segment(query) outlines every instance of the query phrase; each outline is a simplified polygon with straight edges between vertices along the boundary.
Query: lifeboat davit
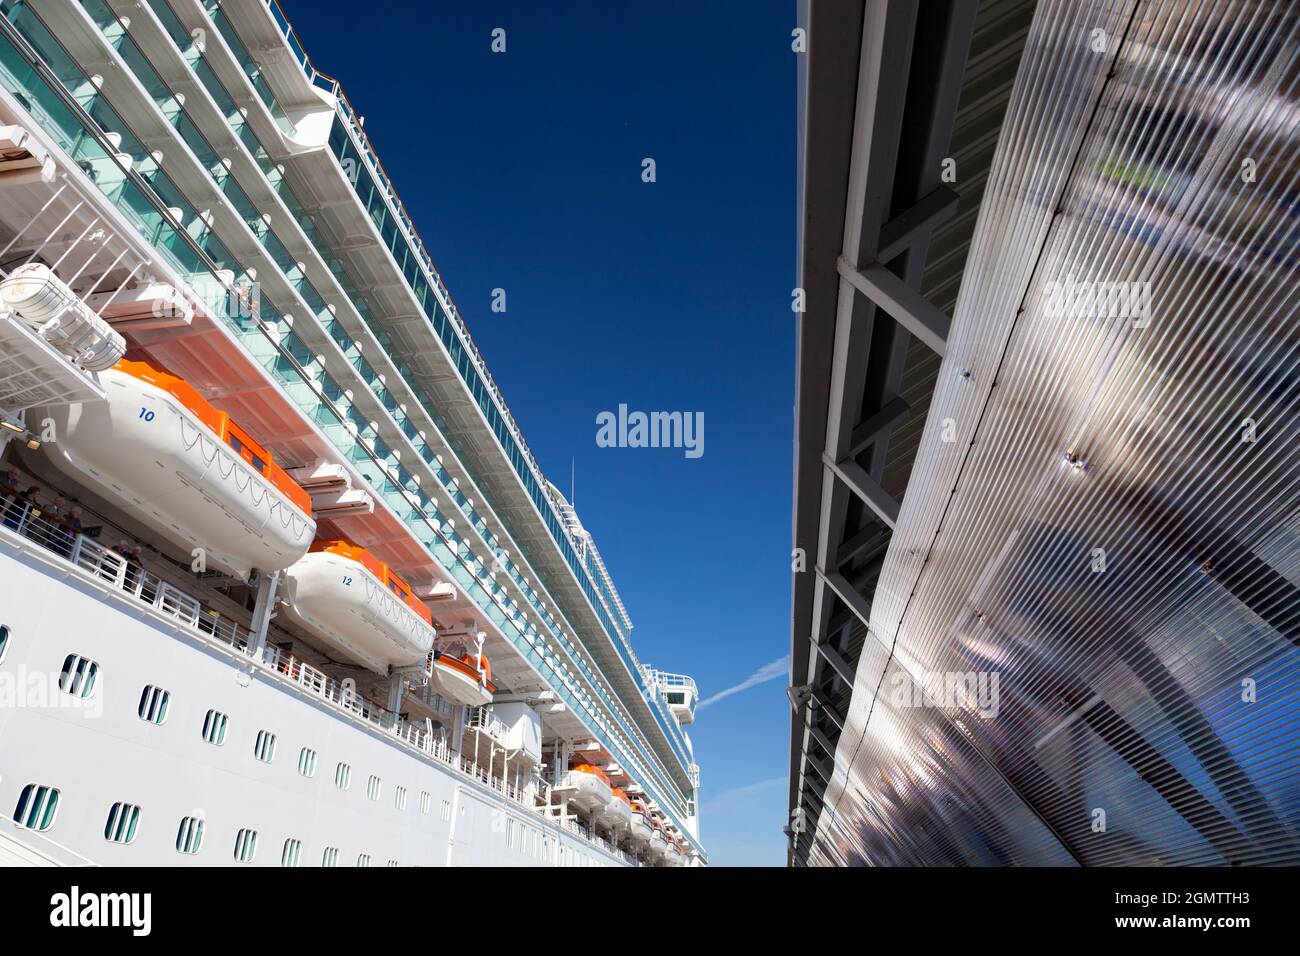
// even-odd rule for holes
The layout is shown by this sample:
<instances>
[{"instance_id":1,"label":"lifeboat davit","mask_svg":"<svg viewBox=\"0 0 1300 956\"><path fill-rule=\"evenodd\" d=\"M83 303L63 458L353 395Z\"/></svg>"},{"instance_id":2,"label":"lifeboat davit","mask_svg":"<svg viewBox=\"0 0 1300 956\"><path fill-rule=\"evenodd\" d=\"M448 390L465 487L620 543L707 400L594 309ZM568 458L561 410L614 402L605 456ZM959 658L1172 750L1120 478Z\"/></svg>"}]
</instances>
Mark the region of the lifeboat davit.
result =
<instances>
[{"instance_id":1,"label":"lifeboat davit","mask_svg":"<svg viewBox=\"0 0 1300 956\"><path fill-rule=\"evenodd\" d=\"M568 771L561 783L561 788L572 791L571 801L581 809L591 812L607 806L613 798L608 776L600 768L587 764L578 764Z\"/></svg>"},{"instance_id":2,"label":"lifeboat davit","mask_svg":"<svg viewBox=\"0 0 1300 956\"><path fill-rule=\"evenodd\" d=\"M439 695L450 701L471 706L483 706L492 702L497 687L492 683L490 664L486 656L466 650L462 644L457 643L438 650L435 654L431 669L433 685Z\"/></svg>"},{"instance_id":3,"label":"lifeboat davit","mask_svg":"<svg viewBox=\"0 0 1300 956\"><path fill-rule=\"evenodd\" d=\"M55 440L42 444L48 462L126 511L188 554L201 547L206 566L247 578L252 568L268 571L285 569L305 554L316 531L309 495L275 463L272 456L225 413L216 409L183 380L142 361L123 360L99 375L108 400L47 407L29 411L29 421L53 420Z\"/></svg>"},{"instance_id":4,"label":"lifeboat davit","mask_svg":"<svg viewBox=\"0 0 1300 956\"><path fill-rule=\"evenodd\" d=\"M627 829L630 825L633 814L630 801L626 794L621 788L613 787L611 791L611 798L603 808L597 808L596 814L598 821L616 832Z\"/></svg>"},{"instance_id":5,"label":"lifeboat davit","mask_svg":"<svg viewBox=\"0 0 1300 956\"><path fill-rule=\"evenodd\" d=\"M314 542L309 552L286 571L284 597L289 606L287 617L365 667L379 673L387 673L390 667L415 665L423 662L432 648L435 636L428 607L413 594L408 584L366 550L342 540Z\"/></svg>"},{"instance_id":6,"label":"lifeboat davit","mask_svg":"<svg viewBox=\"0 0 1300 956\"><path fill-rule=\"evenodd\" d=\"M630 805L632 811L632 815L629 826L629 836L634 844L643 845L650 843L654 828L647 815L643 805L633 801Z\"/></svg>"}]
</instances>

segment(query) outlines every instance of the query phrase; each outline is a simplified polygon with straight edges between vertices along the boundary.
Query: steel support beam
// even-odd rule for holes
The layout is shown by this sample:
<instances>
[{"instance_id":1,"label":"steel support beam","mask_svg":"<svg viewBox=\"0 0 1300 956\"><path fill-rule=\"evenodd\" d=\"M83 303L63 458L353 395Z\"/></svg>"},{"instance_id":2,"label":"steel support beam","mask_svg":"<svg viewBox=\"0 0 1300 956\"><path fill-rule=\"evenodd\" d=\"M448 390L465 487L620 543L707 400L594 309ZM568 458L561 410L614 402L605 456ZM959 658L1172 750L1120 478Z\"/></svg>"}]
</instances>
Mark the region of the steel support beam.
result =
<instances>
[{"instance_id":1,"label":"steel support beam","mask_svg":"<svg viewBox=\"0 0 1300 956\"><path fill-rule=\"evenodd\" d=\"M897 523L900 506L861 466L851 459L835 462L828 454L824 454L823 462L840 481L869 507L892 532Z\"/></svg>"},{"instance_id":2,"label":"steel support beam","mask_svg":"<svg viewBox=\"0 0 1300 956\"><path fill-rule=\"evenodd\" d=\"M839 677L851 686L854 679L854 668L844 659L842 655L826 642L818 642L813 645L818 654L829 664Z\"/></svg>"},{"instance_id":3,"label":"steel support beam","mask_svg":"<svg viewBox=\"0 0 1300 956\"><path fill-rule=\"evenodd\" d=\"M920 239L927 239L933 230L947 220L956 212L960 196L946 186L939 186L907 210L889 221L881 229L877 261L887 263L908 249Z\"/></svg>"},{"instance_id":4,"label":"steel support beam","mask_svg":"<svg viewBox=\"0 0 1300 956\"><path fill-rule=\"evenodd\" d=\"M870 631L870 605L850 584L839 572L826 573L819 569L818 573L825 583L862 623ZM824 643L817 643L817 648L825 657Z\"/></svg>"},{"instance_id":5,"label":"steel support beam","mask_svg":"<svg viewBox=\"0 0 1300 956\"><path fill-rule=\"evenodd\" d=\"M946 354L946 345L952 320L903 280L878 262L870 263L858 270L845 257L838 260L839 274L856 290L882 309L928 347L942 357Z\"/></svg>"},{"instance_id":6,"label":"steel support beam","mask_svg":"<svg viewBox=\"0 0 1300 956\"><path fill-rule=\"evenodd\" d=\"M854 458L864 450L875 443L892 429L897 422L903 418L910 409L908 403L900 397L895 397L853 429L849 441L849 446L845 453L844 458Z\"/></svg>"}]
</instances>

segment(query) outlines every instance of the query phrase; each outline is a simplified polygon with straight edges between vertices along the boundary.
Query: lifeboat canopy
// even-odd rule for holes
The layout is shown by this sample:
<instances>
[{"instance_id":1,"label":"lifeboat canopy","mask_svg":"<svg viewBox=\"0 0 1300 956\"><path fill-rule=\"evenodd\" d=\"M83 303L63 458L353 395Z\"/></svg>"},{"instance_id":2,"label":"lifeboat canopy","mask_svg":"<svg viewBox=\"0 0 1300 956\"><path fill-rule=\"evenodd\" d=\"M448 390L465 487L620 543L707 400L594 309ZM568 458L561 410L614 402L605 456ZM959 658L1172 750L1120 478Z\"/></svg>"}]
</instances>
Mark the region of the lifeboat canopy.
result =
<instances>
[{"instance_id":1,"label":"lifeboat canopy","mask_svg":"<svg viewBox=\"0 0 1300 956\"><path fill-rule=\"evenodd\" d=\"M342 540L324 540L313 543L309 552L286 571L283 596L288 606L289 619L366 668L384 675L392 667L418 665L426 659L434 643L435 633L429 608L415 596L407 582L363 548Z\"/></svg>"},{"instance_id":2,"label":"lifeboat canopy","mask_svg":"<svg viewBox=\"0 0 1300 956\"><path fill-rule=\"evenodd\" d=\"M252 568L268 571L285 569L305 554L316 531L309 496L237 422L205 400L189 383L146 362L123 359L99 375L107 400L51 406L29 412L32 420L51 419L56 439L42 445L45 461L152 529L189 556L201 548L206 566L247 578Z\"/></svg>"}]
</instances>

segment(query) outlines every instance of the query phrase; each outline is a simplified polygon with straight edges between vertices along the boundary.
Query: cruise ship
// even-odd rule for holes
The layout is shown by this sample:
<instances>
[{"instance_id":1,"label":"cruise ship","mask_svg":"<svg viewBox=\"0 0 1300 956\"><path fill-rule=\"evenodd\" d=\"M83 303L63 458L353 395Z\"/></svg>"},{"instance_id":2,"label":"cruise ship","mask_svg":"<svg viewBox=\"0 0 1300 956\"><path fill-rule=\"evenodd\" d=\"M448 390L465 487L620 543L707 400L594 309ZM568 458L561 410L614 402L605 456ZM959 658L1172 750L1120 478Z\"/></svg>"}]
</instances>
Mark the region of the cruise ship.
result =
<instances>
[{"instance_id":1,"label":"cruise ship","mask_svg":"<svg viewBox=\"0 0 1300 956\"><path fill-rule=\"evenodd\" d=\"M313 66L276 0L2 0L0 22L0 813L0 863L87 866L702 866L698 769L688 734L699 693L692 678L643 664L631 643L632 622L591 535L566 497L544 477L343 88Z\"/></svg>"},{"instance_id":2,"label":"cruise ship","mask_svg":"<svg viewBox=\"0 0 1300 956\"><path fill-rule=\"evenodd\" d=\"M1296 866L1300 850L1300 242L1300 9L1272 0L986 0L951 2L806 0L801 6L800 275L807 310L800 316L796 428L793 589L787 849L790 866Z\"/></svg>"}]
</instances>

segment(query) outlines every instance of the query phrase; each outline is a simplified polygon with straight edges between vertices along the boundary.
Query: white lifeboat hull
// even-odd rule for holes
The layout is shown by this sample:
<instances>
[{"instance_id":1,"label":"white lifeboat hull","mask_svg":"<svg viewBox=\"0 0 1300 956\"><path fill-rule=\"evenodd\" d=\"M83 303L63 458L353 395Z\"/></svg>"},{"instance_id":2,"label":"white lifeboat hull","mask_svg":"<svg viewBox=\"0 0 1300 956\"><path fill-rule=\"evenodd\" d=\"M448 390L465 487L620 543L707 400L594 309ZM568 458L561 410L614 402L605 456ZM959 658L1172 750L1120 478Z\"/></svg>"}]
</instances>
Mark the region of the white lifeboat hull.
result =
<instances>
[{"instance_id":1,"label":"white lifeboat hull","mask_svg":"<svg viewBox=\"0 0 1300 956\"><path fill-rule=\"evenodd\" d=\"M633 812L629 827L629 837L635 844L644 845L649 842L654 831L652 826L641 813Z\"/></svg>"},{"instance_id":2,"label":"white lifeboat hull","mask_svg":"<svg viewBox=\"0 0 1300 956\"><path fill-rule=\"evenodd\" d=\"M580 808L589 812L606 806L612 798L612 791L608 784L593 774L572 770L565 775L563 786L571 790L570 800Z\"/></svg>"},{"instance_id":3,"label":"white lifeboat hull","mask_svg":"<svg viewBox=\"0 0 1300 956\"><path fill-rule=\"evenodd\" d=\"M186 406L163 389L112 368L99 376L108 401L56 406L29 412L30 421L53 420L56 439L41 446L52 465L131 514L187 553L201 547L206 565L247 579L250 569L284 570L305 554L315 535L315 521L202 424Z\"/></svg>"},{"instance_id":4,"label":"white lifeboat hull","mask_svg":"<svg viewBox=\"0 0 1300 956\"><path fill-rule=\"evenodd\" d=\"M438 694L444 698L453 702L470 706L483 706L492 702L494 696L482 681L441 658L437 658L433 664L431 681Z\"/></svg>"},{"instance_id":5,"label":"white lifeboat hull","mask_svg":"<svg viewBox=\"0 0 1300 956\"><path fill-rule=\"evenodd\" d=\"M287 616L296 623L373 671L386 674L390 667L416 665L424 661L433 646L435 630L360 563L343 555L325 551L308 553L286 571L284 596L289 603Z\"/></svg>"},{"instance_id":6,"label":"white lifeboat hull","mask_svg":"<svg viewBox=\"0 0 1300 956\"><path fill-rule=\"evenodd\" d=\"M648 848L651 855L656 858L662 858L667 854L668 842L662 833L656 830L651 835Z\"/></svg>"},{"instance_id":7,"label":"white lifeboat hull","mask_svg":"<svg viewBox=\"0 0 1300 956\"><path fill-rule=\"evenodd\" d=\"M597 816L601 823L613 830L620 831L629 828L633 814L630 805L621 800L617 796L612 796L610 801L604 807L597 810Z\"/></svg>"}]
</instances>

